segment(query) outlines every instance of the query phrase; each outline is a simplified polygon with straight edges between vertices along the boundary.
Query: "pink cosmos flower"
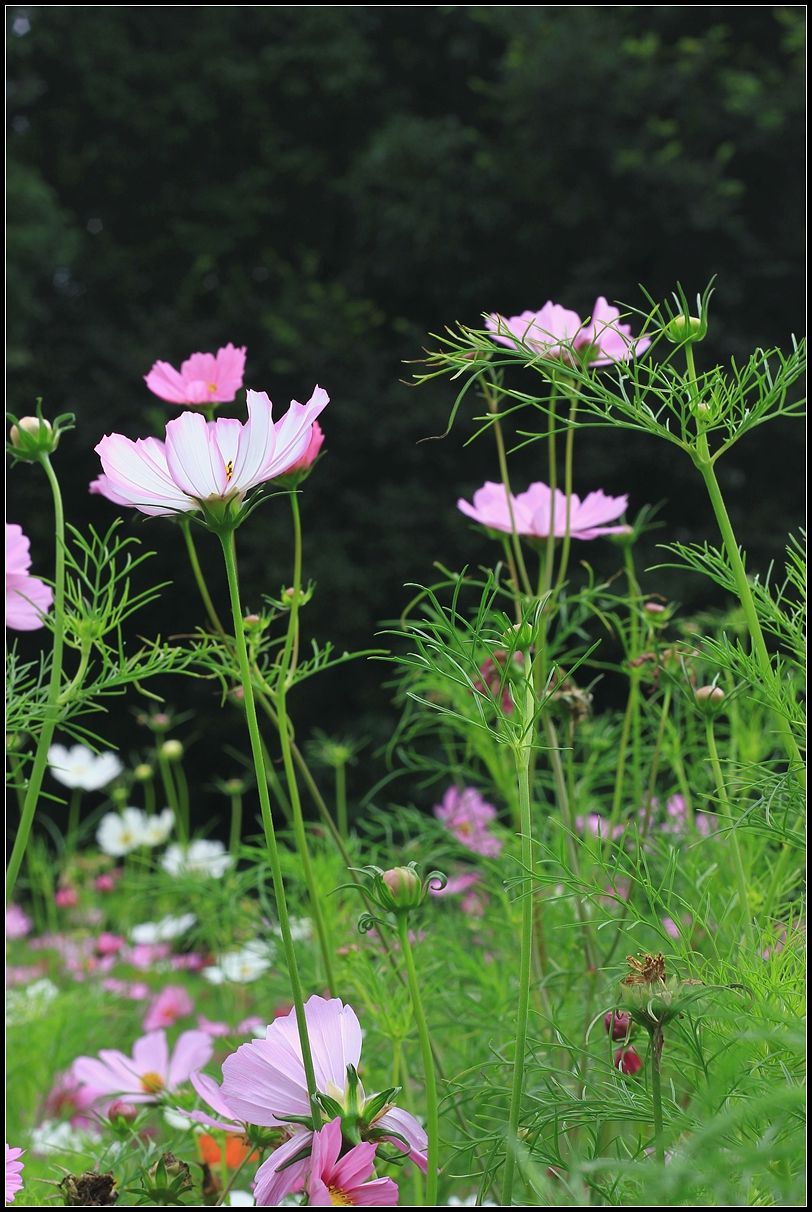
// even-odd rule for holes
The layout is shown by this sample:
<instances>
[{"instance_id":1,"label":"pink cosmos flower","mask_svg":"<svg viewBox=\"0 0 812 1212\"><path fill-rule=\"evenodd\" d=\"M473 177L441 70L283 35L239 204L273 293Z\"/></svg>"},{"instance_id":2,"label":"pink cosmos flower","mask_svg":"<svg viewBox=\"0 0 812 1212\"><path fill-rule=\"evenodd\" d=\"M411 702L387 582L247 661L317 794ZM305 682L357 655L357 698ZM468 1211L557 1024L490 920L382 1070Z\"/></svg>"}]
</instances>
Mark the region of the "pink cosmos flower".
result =
<instances>
[{"instance_id":1,"label":"pink cosmos flower","mask_svg":"<svg viewBox=\"0 0 812 1212\"><path fill-rule=\"evenodd\" d=\"M513 713L514 703L510 687L510 672L520 672L524 662L524 655L520 650L510 654L505 650L500 649L494 651L492 656L487 658L480 667L479 671L483 678L473 683L475 690L481 693L487 693L495 699L501 697L501 708L504 714L509 715ZM508 660L511 664L506 668Z\"/></svg>"},{"instance_id":2,"label":"pink cosmos flower","mask_svg":"<svg viewBox=\"0 0 812 1212\"><path fill-rule=\"evenodd\" d=\"M61 908L73 908L77 906L79 902L79 897L77 891L71 887L58 888L54 896L54 900L57 906Z\"/></svg>"},{"instance_id":3,"label":"pink cosmos flower","mask_svg":"<svg viewBox=\"0 0 812 1212\"><path fill-rule=\"evenodd\" d=\"M53 600L52 590L40 579L30 576L28 571L31 565L30 542L19 525L7 523L5 529L6 582L6 626L13 630L26 631L39 629L44 625L43 616L50 610Z\"/></svg>"},{"instance_id":4,"label":"pink cosmos flower","mask_svg":"<svg viewBox=\"0 0 812 1212\"><path fill-rule=\"evenodd\" d=\"M8 940L22 938L30 932L32 925L32 921L20 906L10 901L6 910L6 936Z\"/></svg>"},{"instance_id":5,"label":"pink cosmos flower","mask_svg":"<svg viewBox=\"0 0 812 1212\"><path fill-rule=\"evenodd\" d=\"M546 539L552 531L555 538L563 538L566 531L568 498L557 488L552 497L549 487L542 482L533 482L525 492L510 496L510 508L505 487L502 483L487 482L474 493L473 505L460 498L457 503L459 510L487 529L512 533L511 510L517 534L534 539ZM611 497L598 490L590 493L582 501L574 492L569 498L569 532L572 539L588 540L605 535L624 532L627 527L605 525L621 516L628 507L628 496Z\"/></svg>"},{"instance_id":6,"label":"pink cosmos flower","mask_svg":"<svg viewBox=\"0 0 812 1212\"><path fill-rule=\"evenodd\" d=\"M203 406L232 401L243 384L246 353L246 347L236 347L230 343L214 354L206 353L195 353L182 363L179 372L167 362L157 361L145 379L148 388L160 398L172 404L190 406Z\"/></svg>"},{"instance_id":7,"label":"pink cosmos flower","mask_svg":"<svg viewBox=\"0 0 812 1212\"><path fill-rule=\"evenodd\" d=\"M80 1081L106 1094L124 1096L132 1103L155 1102L164 1091L171 1092L186 1081L210 1060L213 1050L212 1040L202 1032L192 1030L181 1034L170 1054L165 1031L157 1030L147 1034L135 1042L132 1058L117 1050L105 1049L99 1052L98 1058L83 1056L74 1061L73 1072Z\"/></svg>"},{"instance_id":8,"label":"pink cosmos flower","mask_svg":"<svg viewBox=\"0 0 812 1212\"><path fill-rule=\"evenodd\" d=\"M619 323L621 313L602 296L596 300L591 318L585 321L575 312L548 300L539 311L526 310L519 315L507 318L494 313L486 318L486 326L496 341L509 347L523 346L534 353L550 359L559 359L572 364L576 357L584 358L589 366L603 366L620 361L626 361L644 352L651 345L648 338L633 338L630 325Z\"/></svg>"},{"instance_id":9,"label":"pink cosmos flower","mask_svg":"<svg viewBox=\"0 0 812 1212\"><path fill-rule=\"evenodd\" d=\"M57 1076L45 1102L45 1113L50 1118L67 1118L72 1125L86 1129L97 1126L98 1120L94 1112L104 1114L106 1109L103 1104L104 1096L103 1092L81 1082L74 1072L72 1067Z\"/></svg>"},{"instance_id":10,"label":"pink cosmos flower","mask_svg":"<svg viewBox=\"0 0 812 1212\"><path fill-rule=\"evenodd\" d=\"M116 888L117 878L114 873L104 873L94 879L94 887L97 891L105 893L111 892Z\"/></svg>"},{"instance_id":11,"label":"pink cosmos flower","mask_svg":"<svg viewBox=\"0 0 812 1212\"><path fill-rule=\"evenodd\" d=\"M340 1119L334 1119L314 1134L307 1183L308 1202L310 1206L395 1206L398 1202L398 1187L390 1178L370 1179L374 1171L376 1145L369 1143L359 1143L340 1157L342 1146L342 1128Z\"/></svg>"},{"instance_id":12,"label":"pink cosmos flower","mask_svg":"<svg viewBox=\"0 0 812 1212\"><path fill-rule=\"evenodd\" d=\"M485 801L478 791L472 788L460 789L452 785L446 792L441 803L433 808L434 814L458 840L465 847L475 853L488 857L496 857L503 849L503 840L489 832L489 827L496 818L496 809Z\"/></svg>"},{"instance_id":13,"label":"pink cosmos flower","mask_svg":"<svg viewBox=\"0 0 812 1212\"><path fill-rule=\"evenodd\" d=\"M246 1128L244 1122L238 1120L222 1093L221 1087L209 1076L201 1072L192 1074L190 1080L193 1087L202 1100L208 1104L219 1118L214 1118L206 1112L198 1110L180 1112L197 1123L233 1134L245 1135Z\"/></svg>"},{"instance_id":14,"label":"pink cosmos flower","mask_svg":"<svg viewBox=\"0 0 812 1212\"><path fill-rule=\"evenodd\" d=\"M244 1044L224 1061L221 1094L234 1117L247 1123L267 1127L287 1127L285 1117L300 1116L309 1120L311 1115L295 1013L291 1010L286 1016L277 1018L266 1029L265 1038ZM306 1003L305 1011L318 1091L346 1107L348 1092L348 1065L357 1070L361 1054L362 1032L355 1012L338 999L327 1000L314 994ZM304 1125L295 1127L292 1137L271 1154L256 1173L255 1192L258 1206L276 1206L284 1196L297 1188L306 1176L313 1133ZM369 1125L363 1121L363 1109L367 1100L360 1082L356 1090L362 1131L404 1147L411 1159L425 1171L427 1142L425 1131L413 1115L390 1106Z\"/></svg>"},{"instance_id":15,"label":"pink cosmos flower","mask_svg":"<svg viewBox=\"0 0 812 1212\"><path fill-rule=\"evenodd\" d=\"M5 1203L14 1203L15 1196L23 1187L22 1177L21 1177L24 1166L19 1160L24 1151L19 1148L10 1147L6 1141L5 1148L6 1155L5 1174Z\"/></svg>"},{"instance_id":16,"label":"pink cosmos flower","mask_svg":"<svg viewBox=\"0 0 812 1212\"><path fill-rule=\"evenodd\" d=\"M265 392L247 391L248 422L223 417L208 423L200 413L186 412L166 425L165 442L151 437L133 441L119 434L105 435L96 447L104 473L90 487L118 504L131 506L150 516L166 516L198 510L208 503L242 499L251 488L284 474L305 454L311 441L313 422L330 401L326 392L318 386L305 406L293 400L287 413L278 422L273 422L271 401Z\"/></svg>"},{"instance_id":17,"label":"pink cosmos flower","mask_svg":"<svg viewBox=\"0 0 812 1212\"><path fill-rule=\"evenodd\" d=\"M95 945L96 953L101 956L116 955L125 947L126 941L123 937L107 932L102 932L96 940Z\"/></svg>"},{"instance_id":18,"label":"pink cosmos flower","mask_svg":"<svg viewBox=\"0 0 812 1212\"><path fill-rule=\"evenodd\" d=\"M45 964L35 965L7 965L5 972L5 982L7 988L19 985L26 985L46 975L48 970Z\"/></svg>"},{"instance_id":19,"label":"pink cosmos flower","mask_svg":"<svg viewBox=\"0 0 812 1212\"><path fill-rule=\"evenodd\" d=\"M142 1024L145 1031L151 1031L163 1027L169 1027L173 1025L181 1018L192 1012L194 1004L187 990L182 986L167 986L151 1001Z\"/></svg>"},{"instance_id":20,"label":"pink cosmos flower","mask_svg":"<svg viewBox=\"0 0 812 1212\"><path fill-rule=\"evenodd\" d=\"M591 813L584 816L576 816L574 824L579 833L586 834L603 840L609 835L609 823L602 815L595 813ZM622 823L611 827L611 839L615 840L623 836L626 827Z\"/></svg>"},{"instance_id":21,"label":"pink cosmos flower","mask_svg":"<svg viewBox=\"0 0 812 1212\"><path fill-rule=\"evenodd\" d=\"M310 469L318 456L323 445L325 436L320 425L317 421L313 423L309 445L302 456L284 472L286 476L298 475Z\"/></svg>"}]
</instances>

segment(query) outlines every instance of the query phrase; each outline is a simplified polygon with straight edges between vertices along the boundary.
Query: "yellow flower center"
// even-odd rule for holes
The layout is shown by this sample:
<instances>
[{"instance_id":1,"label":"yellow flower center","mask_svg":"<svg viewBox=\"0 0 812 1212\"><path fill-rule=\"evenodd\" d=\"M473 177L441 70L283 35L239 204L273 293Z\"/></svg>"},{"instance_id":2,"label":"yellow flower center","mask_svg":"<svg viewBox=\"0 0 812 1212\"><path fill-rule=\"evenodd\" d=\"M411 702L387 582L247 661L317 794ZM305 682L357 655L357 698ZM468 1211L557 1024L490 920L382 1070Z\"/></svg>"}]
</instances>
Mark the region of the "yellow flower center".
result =
<instances>
[{"instance_id":1,"label":"yellow flower center","mask_svg":"<svg viewBox=\"0 0 812 1212\"><path fill-rule=\"evenodd\" d=\"M233 460L229 460L226 464L226 474L227 482L230 481L233 474L234 465Z\"/></svg>"},{"instance_id":2,"label":"yellow flower center","mask_svg":"<svg viewBox=\"0 0 812 1212\"><path fill-rule=\"evenodd\" d=\"M149 1071L141 1076L141 1085L145 1093L152 1094L158 1094L164 1087L165 1083L161 1075L153 1071Z\"/></svg>"},{"instance_id":3,"label":"yellow flower center","mask_svg":"<svg viewBox=\"0 0 812 1212\"><path fill-rule=\"evenodd\" d=\"M332 1206L354 1206L353 1202L346 1193L337 1188L332 1186L327 1187L330 1197L330 1202Z\"/></svg>"},{"instance_id":4,"label":"yellow flower center","mask_svg":"<svg viewBox=\"0 0 812 1212\"><path fill-rule=\"evenodd\" d=\"M208 392L211 394L215 393L217 389L217 384L213 382L209 382L207 386Z\"/></svg>"}]
</instances>

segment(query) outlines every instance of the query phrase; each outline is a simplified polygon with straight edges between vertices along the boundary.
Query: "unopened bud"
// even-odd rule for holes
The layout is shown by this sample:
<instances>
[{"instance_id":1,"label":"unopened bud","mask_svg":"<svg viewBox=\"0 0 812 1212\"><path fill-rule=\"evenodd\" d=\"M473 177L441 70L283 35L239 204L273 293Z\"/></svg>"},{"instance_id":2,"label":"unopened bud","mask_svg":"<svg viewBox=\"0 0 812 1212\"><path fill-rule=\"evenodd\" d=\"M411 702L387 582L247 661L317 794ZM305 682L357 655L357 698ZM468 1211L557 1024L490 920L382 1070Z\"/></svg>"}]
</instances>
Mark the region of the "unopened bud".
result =
<instances>
[{"instance_id":1,"label":"unopened bud","mask_svg":"<svg viewBox=\"0 0 812 1212\"><path fill-rule=\"evenodd\" d=\"M410 908L417 907L422 899L422 882L413 867L397 867L384 872L382 879L389 891L396 908Z\"/></svg>"},{"instance_id":2,"label":"unopened bud","mask_svg":"<svg viewBox=\"0 0 812 1212\"><path fill-rule=\"evenodd\" d=\"M160 746L160 753L162 757L170 761L175 761L180 759L183 755L184 751L182 743L176 739L168 739Z\"/></svg>"},{"instance_id":3,"label":"unopened bud","mask_svg":"<svg viewBox=\"0 0 812 1212\"><path fill-rule=\"evenodd\" d=\"M680 344L685 342L701 340L707 330L706 322L699 318L693 316L677 315L665 326L664 333L667 339L673 343Z\"/></svg>"},{"instance_id":4,"label":"unopened bud","mask_svg":"<svg viewBox=\"0 0 812 1212\"><path fill-rule=\"evenodd\" d=\"M631 1027L631 1015L626 1011L616 1011L607 1012L604 1018L604 1023L605 1029L610 1038L614 1040L626 1039L629 1036Z\"/></svg>"},{"instance_id":5,"label":"unopened bud","mask_svg":"<svg viewBox=\"0 0 812 1212\"><path fill-rule=\"evenodd\" d=\"M666 609L666 606L660 603L653 601L649 601L644 604L644 610L648 613L654 615L663 613Z\"/></svg>"},{"instance_id":6,"label":"unopened bud","mask_svg":"<svg viewBox=\"0 0 812 1212\"><path fill-rule=\"evenodd\" d=\"M706 685L698 688L694 691L696 700L701 703L709 702L715 704L721 703L725 697L725 692L718 686L710 685Z\"/></svg>"},{"instance_id":7,"label":"unopened bud","mask_svg":"<svg viewBox=\"0 0 812 1212\"><path fill-rule=\"evenodd\" d=\"M145 782L152 778L153 774L153 768L147 763L140 763L135 768L133 772L134 779L139 782Z\"/></svg>"},{"instance_id":8,"label":"unopened bud","mask_svg":"<svg viewBox=\"0 0 812 1212\"><path fill-rule=\"evenodd\" d=\"M11 428L9 436L11 444L20 457L33 461L37 460L41 455L53 452L58 444L59 435L48 420L34 416L27 416L18 420Z\"/></svg>"}]
</instances>

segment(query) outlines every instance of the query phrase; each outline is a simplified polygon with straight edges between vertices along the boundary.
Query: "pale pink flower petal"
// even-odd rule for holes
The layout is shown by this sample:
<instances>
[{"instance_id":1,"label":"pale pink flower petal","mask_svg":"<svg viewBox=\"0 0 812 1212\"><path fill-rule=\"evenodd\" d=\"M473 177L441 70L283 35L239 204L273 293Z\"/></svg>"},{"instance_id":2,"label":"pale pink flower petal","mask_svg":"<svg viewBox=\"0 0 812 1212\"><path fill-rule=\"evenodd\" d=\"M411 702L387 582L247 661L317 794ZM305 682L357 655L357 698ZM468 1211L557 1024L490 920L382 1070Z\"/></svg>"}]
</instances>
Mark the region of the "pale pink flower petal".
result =
<instances>
[{"instance_id":1,"label":"pale pink flower petal","mask_svg":"<svg viewBox=\"0 0 812 1212\"><path fill-rule=\"evenodd\" d=\"M45 625L43 617L49 610L53 602L53 591L39 579L28 574L31 562L30 543L19 525L7 523L5 535L6 568L5 591L6 626L14 630L26 631L39 629Z\"/></svg>"},{"instance_id":2,"label":"pale pink flower petal","mask_svg":"<svg viewBox=\"0 0 812 1212\"><path fill-rule=\"evenodd\" d=\"M298 1153L308 1148L313 1134L305 1130L295 1132L290 1139L273 1152L259 1168L254 1179L254 1192L257 1206L278 1206L285 1196L301 1189L310 1164L310 1157L306 1156L298 1161L292 1161Z\"/></svg>"}]
</instances>

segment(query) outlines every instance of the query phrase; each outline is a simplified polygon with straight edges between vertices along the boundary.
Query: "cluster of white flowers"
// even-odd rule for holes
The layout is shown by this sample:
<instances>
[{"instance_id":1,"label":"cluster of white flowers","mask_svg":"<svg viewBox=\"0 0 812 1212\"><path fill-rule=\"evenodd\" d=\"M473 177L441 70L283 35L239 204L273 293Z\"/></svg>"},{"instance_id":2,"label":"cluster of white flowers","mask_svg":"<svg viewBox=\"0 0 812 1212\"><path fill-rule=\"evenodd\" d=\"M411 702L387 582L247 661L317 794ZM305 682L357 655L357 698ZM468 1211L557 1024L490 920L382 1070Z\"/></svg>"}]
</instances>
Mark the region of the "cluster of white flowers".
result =
<instances>
[{"instance_id":1,"label":"cluster of white flowers","mask_svg":"<svg viewBox=\"0 0 812 1212\"><path fill-rule=\"evenodd\" d=\"M147 922L134 926L130 932L130 938L134 943L150 945L170 941L186 933L198 920L193 912L177 915L169 915L156 922Z\"/></svg>"},{"instance_id":2,"label":"cluster of white flowers","mask_svg":"<svg viewBox=\"0 0 812 1212\"><path fill-rule=\"evenodd\" d=\"M53 982L45 977L34 981L27 985L7 990L6 997L6 1021L8 1025L17 1025L43 1016L51 1002L58 996L59 990Z\"/></svg>"},{"instance_id":3,"label":"cluster of white flowers","mask_svg":"<svg viewBox=\"0 0 812 1212\"><path fill-rule=\"evenodd\" d=\"M97 844L105 854L116 857L121 857L143 846L152 848L162 845L168 838L174 825L174 814L171 808L164 808L161 812L150 815L135 807L125 807L121 813L113 812L105 814L100 821L96 835Z\"/></svg>"},{"instance_id":4,"label":"cluster of white flowers","mask_svg":"<svg viewBox=\"0 0 812 1212\"><path fill-rule=\"evenodd\" d=\"M87 791L96 791L106 786L122 773L123 766L118 757L112 752L105 752L97 754L82 744L76 744L69 749L59 744L52 744L48 751L48 761L52 776L65 787Z\"/></svg>"},{"instance_id":5,"label":"cluster of white flowers","mask_svg":"<svg viewBox=\"0 0 812 1212\"><path fill-rule=\"evenodd\" d=\"M204 875L219 879L234 864L234 858L228 854L222 842L215 840L200 839L191 842L187 847L175 844L168 847L162 859L162 868L172 875Z\"/></svg>"},{"instance_id":6,"label":"cluster of white flowers","mask_svg":"<svg viewBox=\"0 0 812 1212\"><path fill-rule=\"evenodd\" d=\"M270 943L260 940L253 940L238 950L221 954L218 964L203 969L202 976L211 983L217 985L225 983L247 983L255 980L266 972L271 965L275 949Z\"/></svg>"}]
</instances>

